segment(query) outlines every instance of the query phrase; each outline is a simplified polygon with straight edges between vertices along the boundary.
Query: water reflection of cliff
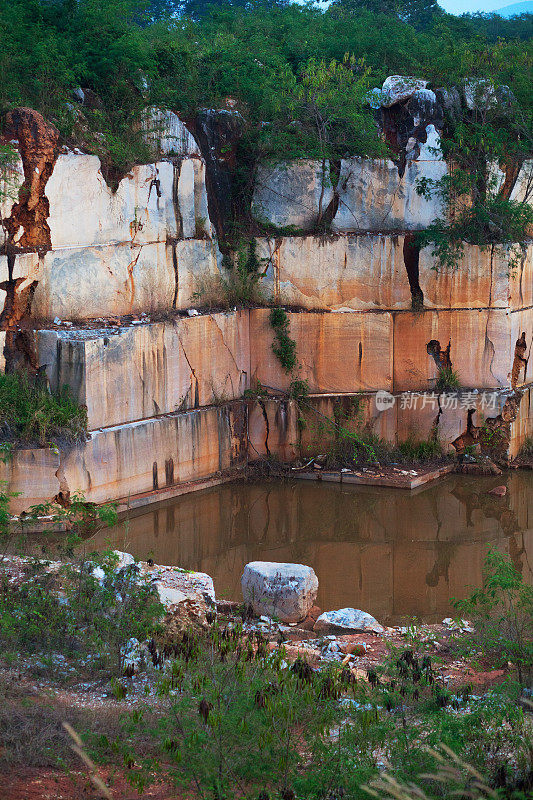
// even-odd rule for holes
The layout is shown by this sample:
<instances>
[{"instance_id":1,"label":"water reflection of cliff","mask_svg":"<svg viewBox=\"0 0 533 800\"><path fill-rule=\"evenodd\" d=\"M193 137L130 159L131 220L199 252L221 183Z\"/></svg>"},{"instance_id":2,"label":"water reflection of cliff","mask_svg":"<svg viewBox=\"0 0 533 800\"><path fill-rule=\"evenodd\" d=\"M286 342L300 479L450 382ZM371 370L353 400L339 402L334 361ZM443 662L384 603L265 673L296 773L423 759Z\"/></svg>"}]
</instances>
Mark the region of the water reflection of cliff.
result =
<instances>
[{"instance_id":1,"label":"water reflection of cliff","mask_svg":"<svg viewBox=\"0 0 533 800\"><path fill-rule=\"evenodd\" d=\"M533 560L533 534L529 522L530 510L533 518L533 474L515 472L507 477L508 494L503 498L492 497L486 493L498 480L454 477L415 494L402 491L298 482L291 484L230 484L185 497L133 518L110 531L113 545L146 559L150 554L156 562L203 570L214 577L218 595L240 599L240 577L244 563L256 559L298 562L313 565L320 580L318 604L324 609L355 605L369 611L384 621L397 621L410 616L436 621L450 612L449 597L463 597L469 586L480 584L484 557L488 547L498 547L511 556L514 565L530 577ZM102 546L109 537L109 531L94 538L95 545Z\"/></svg>"}]
</instances>

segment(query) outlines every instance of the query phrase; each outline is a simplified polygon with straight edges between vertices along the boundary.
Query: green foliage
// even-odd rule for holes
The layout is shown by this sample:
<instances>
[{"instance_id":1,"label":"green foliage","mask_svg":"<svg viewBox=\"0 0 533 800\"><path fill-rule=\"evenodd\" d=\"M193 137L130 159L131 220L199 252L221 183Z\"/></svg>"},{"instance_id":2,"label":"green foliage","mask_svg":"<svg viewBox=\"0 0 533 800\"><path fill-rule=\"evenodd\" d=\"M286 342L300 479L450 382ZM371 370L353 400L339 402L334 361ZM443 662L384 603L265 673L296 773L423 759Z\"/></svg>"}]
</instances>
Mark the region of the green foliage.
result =
<instances>
[{"instance_id":1,"label":"green foliage","mask_svg":"<svg viewBox=\"0 0 533 800\"><path fill-rule=\"evenodd\" d=\"M224 269L219 275L199 278L196 290L193 294L193 298L198 305L209 310L222 308L227 309L253 307L259 305L265 305L265 299L261 291L260 284L262 261L257 255L255 239L248 242L240 241L237 247L235 259L224 258L223 263Z\"/></svg>"},{"instance_id":2,"label":"green foliage","mask_svg":"<svg viewBox=\"0 0 533 800\"><path fill-rule=\"evenodd\" d=\"M117 519L116 507L112 504L96 507L79 495L72 496L69 507L59 509L54 502L33 506L17 526L9 515L9 503L12 495L2 490L0 494L0 645L4 659L10 654L39 655L42 670L52 672L65 666L63 657L71 658L79 669L95 672L102 670L121 673L121 648L132 637L143 640L155 630L163 612L158 596L149 579L140 577L137 564L117 570L118 556L112 551L76 559L73 548L80 543L79 531L88 534L96 524L113 525ZM23 574L23 579L11 580L12 562L4 553L23 553L26 542L23 536L24 523L47 517L50 522L67 522L70 531L64 538L55 561L29 556L16 563Z\"/></svg>"},{"instance_id":3,"label":"green foliage","mask_svg":"<svg viewBox=\"0 0 533 800\"><path fill-rule=\"evenodd\" d=\"M484 421L480 428L479 435L479 442L483 453L498 459L507 448L509 439L509 434L506 426L493 426Z\"/></svg>"},{"instance_id":4,"label":"green foliage","mask_svg":"<svg viewBox=\"0 0 533 800\"><path fill-rule=\"evenodd\" d=\"M68 504L64 507L60 507L53 501L34 505L30 507L21 524L26 520L35 521L47 517L56 522L67 522L71 532L65 541L65 546L69 548L80 541L80 532L86 535L93 530L97 524L108 526L116 525L118 518L115 503L109 503L97 506L93 503L86 501L83 495L76 493L69 497Z\"/></svg>"},{"instance_id":5,"label":"green foliage","mask_svg":"<svg viewBox=\"0 0 533 800\"><path fill-rule=\"evenodd\" d=\"M522 575L505 555L497 551L492 551L487 554L484 566L484 578L482 587L476 590L465 600L455 602L459 613L471 619L475 629L475 633L464 638L463 644L466 650L491 659L492 663L505 666L510 662L516 670L520 684L533 688L533 588L526 583Z\"/></svg>"},{"instance_id":6,"label":"green foliage","mask_svg":"<svg viewBox=\"0 0 533 800\"><path fill-rule=\"evenodd\" d=\"M17 162L17 154L11 145L0 144L0 201L6 199L16 199L16 188L14 178L14 169Z\"/></svg>"},{"instance_id":7,"label":"green foliage","mask_svg":"<svg viewBox=\"0 0 533 800\"><path fill-rule=\"evenodd\" d=\"M300 402L304 400L308 397L309 393L309 383L305 380L299 379L295 379L290 382L289 388L289 395L291 398Z\"/></svg>"},{"instance_id":8,"label":"green foliage","mask_svg":"<svg viewBox=\"0 0 533 800\"><path fill-rule=\"evenodd\" d=\"M318 413L314 407L305 401L301 404L306 413L306 421L314 420L308 424L312 432L310 448L311 452L327 453L328 468L338 469L342 467L355 468L366 465L385 465L398 464L415 465L437 463L446 459L440 442L435 436L423 441L411 437L395 446L376 435L365 422L363 402L365 398L353 397L350 403L339 401L334 405L333 418Z\"/></svg>"},{"instance_id":9,"label":"green foliage","mask_svg":"<svg viewBox=\"0 0 533 800\"><path fill-rule=\"evenodd\" d=\"M52 393L46 388L30 382L28 378L15 373L7 374L0 373L0 437L5 441L43 446L53 442L59 444L83 441L87 432L87 410L73 399L66 388L57 393Z\"/></svg>"},{"instance_id":10,"label":"green foliage","mask_svg":"<svg viewBox=\"0 0 533 800\"><path fill-rule=\"evenodd\" d=\"M437 180L421 179L416 190L426 198L438 197L448 215L437 220L418 236L420 245L431 245L437 268L455 269L462 254L465 242L484 248L499 248L508 256L510 271L520 262L523 248L533 222L533 209L530 204L531 186L526 191L526 196L518 201L510 198L498 166L505 170L521 163L531 151L533 144L531 111L522 109L507 87L500 85L498 79L502 66L499 62L502 57L502 48L496 50L493 63L486 64L484 77L471 77L467 80L472 96L473 110L462 110L460 119L448 123L447 132L442 144L442 150L452 167L447 174ZM465 64L470 64L470 55Z\"/></svg>"},{"instance_id":11,"label":"green foliage","mask_svg":"<svg viewBox=\"0 0 533 800\"><path fill-rule=\"evenodd\" d=\"M376 0L338 1L325 11L313 5L254 2L211 3L195 0L184 3L164 0L0 0L0 74L0 112L21 104L36 108L55 123L66 141L100 154L111 182L132 163L148 158L139 123L142 108L152 105L170 108L191 119L199 108L219 107L227 97L236 99L248 122L238 160L250 177L258 154L280 158L311 155L379 154L381 146L370 116L361 101L366 86L378 86L390 74L421 75L435 85L461 85L465 79L487 75L496 83L508 86L516 97L528 131L531 102L531 16L505 21L492 15L454 17L436 9L433 0ZM97 95L95 103L76 104L70 92L78 86L87 87ZM497 133L499 126L491 123L490 129Z\"/></svg>"},{"instance_id":12,"label":"green foliage","mask_svg":"<svg viewBox=\"0 0 533 800\"><path fill-rule=\"evenodd\" d=\"M461 387L460 381L457 372L450 367L445 366L440 369L436 380L435 389L436 393L452 393L458 391Z\"/></svg>"},{"instance_id":13,"label":"green foliage","mask_svg":"<svg viewBox=\"0 0 533 800\"><path fill-rule=\"evenodd\" d=\"M170 698L170 711L158 731L162 750L169 761L172 776L177 783L201 797L205 791L219 797L231 797L241 793L245 784L256 787L277 786L281 792L291 786L301 760L300 749L303 742L311 742L339 716L335 704L337 676L331 676L332 694L324 697L324 680L302 681L295 670L280 670L280 658L268 659L265 644L258 636L259 649L254 652L251 642L239 642L238 630L223 638L216 626L205 639L191 640L190 634L162 683L161 692Z\"/></svg>"},{"instance_id":14,"label":"green foliage","mask_svg":"<svg viewBox=\"0 0 533 800\"><path fill-rule=\"evenodd\" d=\"M25 580L12 585L4 568L0 573L0 641L3 653L39 654L44 668L54 671L61 663L60 655L75 661L79 668L94 672L105 670L117 674L121 672L121 649L130 638L144 639L154 631L163 611L156 592L148 579L140 579L136 564L116 571L117 557L110 552L101 555L93 555L90 561L64 562L57 568L48 569L46 561L31 559L24 562ZM97 566L103 573L100 581L93 573Z\"/></svg>"},{"instance_id":15,"label":"green foliage","mask_svg":"<svg viewBox=\"0 0 533 800\"><path fill-rule=\"evenodd\" d=\"M270 797L362 800L385 774L399 783L418 781L421 790L416 797L446 800L459 788L472 788L473 769L484 772L488 786L497 774L505 782L526 779L531 734L512 693L502 689L479 698L465 685L454 691L442 677L428 652L428 646L414 638L409 647L392 648L383 666L366 670L368 681L357 679L349 668L336 664L316 671L300 657L288 668L283 647L271 654L261 633L247 633L239 623L226 626L223 621L202 635L188 630L174 643L173 653L165 663L157 695L164 700L163 713L148 727L146 716L135 710L126 726L120 751L126 762L140 764L133 744L137 731L150 729L159 753L131 776L142 792L153 769L172 778L188 796L226 798L257 798L265 791ZM448 753L449 794L435 775L435 761L440 753ZM514 775L506 770L510 751L515 761ZM386 774L380 761L385 752L387 763ZM470 767L459 762L466 758Z\"/></svg>"},{"instance_id":16,"label":"green foliage","mask_svg":"<svg viewBox=\"0 0 533 800\"><path fill-rule=\"evenodd\" d=\"M274 331L275 337L272 346L272 350L286 373L291 373L295 368L297 364L296 343L289 335L290 324L288 313L282 308L279 307L271 309L269 316L269 322Z\"/></svg>"},{"instance_id":17,"label":"green foliage","mask_svg":"<svg viewBox=\"0 0 533 800\"><path fill-rule=\"evenodd\" d=\"M339 9L344 12L357 13L364 9L375 13L386 14L399 18L419 29L427 28L436 18L440 17L443 13L436 0L334 0L333 9Z\"/></svg>"},{"instance_id":18,"label":"green foliage","mask_svg":"<svg viewBox=\"0 0 533 800\"><path fill-rule=\"evenodd\" d=\"M428 462L442 458L443 454L442 445L438 439L432 438L425 440L418 440L410 438L405 441L398 444L397 451L401 455L401 460L410 463L421 463Z\"/></svg>"},{"instance_id":19,"label":"green foliage","mask_svg":"<svg viewBox=\"0 0 533 800\"><path fill-rule=\"evenodd\" d=\"M522 446L520 450L520 455L529 456L533 454L533 437L526 437Z\"/></svg>"},{"instance_id":20,"label":"green foliage","mask_svg":"<svg viewBox=\"0 0 533 800\"><path fill-rule=\"evenodd\" d=\"M277 158L292 158L305 155L321 159L341 158L344 153L365 156L383 156L386 152L386 147L377 136L377 128L368 108L363 102L370 85L370 71L361 60L346 54L342 61L328 61L311 58L296 76L288 64L281 75L279 93L275 97L278 119L274 125L263 128L261 142L263 153ZM290 123L297 119L297 126Z\"/></svg>"}]
</instances>

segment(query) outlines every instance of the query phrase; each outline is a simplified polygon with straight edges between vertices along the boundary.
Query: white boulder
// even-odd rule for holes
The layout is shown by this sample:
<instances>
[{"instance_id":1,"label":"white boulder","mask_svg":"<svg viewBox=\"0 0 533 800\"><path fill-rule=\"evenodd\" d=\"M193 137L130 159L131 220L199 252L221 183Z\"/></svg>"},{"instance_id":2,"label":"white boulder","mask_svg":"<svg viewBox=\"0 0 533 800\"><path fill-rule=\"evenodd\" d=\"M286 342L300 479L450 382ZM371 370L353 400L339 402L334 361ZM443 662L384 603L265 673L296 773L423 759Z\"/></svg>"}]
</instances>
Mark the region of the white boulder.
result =
<instances>
[{"instance_id":1,"label":"white boulder","mask_svg":"<svg viewBox=\"0 0 533 800\"><path fill-rule=\"evenodd\" d=\"M312 567L299 564L257 561L248 563L245 567L241 582L244 602L251 605L257 615L264 615L285 622L298 622L305 617L315 602L318 590L318 579Z\"/></svg>"},{"instance_id":2,"label":"white boulder","mask_svg":"<svg viewBox=\"0 0 533 800\"><path fill-rule=\"evenodd\" d=\"M409 76L404 76L394 75L386 78L382 86L381 95L381 105L384 107L389 107L397 103L407 100L418 90L425 89L428 81Z\"/></svg>"},{"instance_id":3,"label":"white boulder","mask_svg":"<svg viewBox=\"0 0 533 800\"><path fill-rule=\"evenodd\" d=\"M203 607L214 607L216 603L213 580L209 575L199 572L189 572L178 567L155 565L151 566L146 562L139 562L140 574L150 579L157 591L162 603L167 609L185 602L196 604Z\"/></svg>"},{"instance_id":4,"label":"white boulder","mask_svg":"<svg viewBox=\"0 0 533 800\"><path fill-rule=\"evenodd\" d=\"M133 566L135 563L134 557L130 554L122 551L114 550L113 555L119 559L116 566L117 571L127 567Z\"/></svg>"},{"instance_id":5,"label":"white boulder","mask_svg":"<svg viewBox=\"0 0 533 800\"><path fill-rule=\"evenodd\" d=\"M352 608L344 608L320 614L315 624L314 631L322 633L343 633L360 632L383 633L384 629L373 616L361 610Z\"/></svg>"}]
</instances>

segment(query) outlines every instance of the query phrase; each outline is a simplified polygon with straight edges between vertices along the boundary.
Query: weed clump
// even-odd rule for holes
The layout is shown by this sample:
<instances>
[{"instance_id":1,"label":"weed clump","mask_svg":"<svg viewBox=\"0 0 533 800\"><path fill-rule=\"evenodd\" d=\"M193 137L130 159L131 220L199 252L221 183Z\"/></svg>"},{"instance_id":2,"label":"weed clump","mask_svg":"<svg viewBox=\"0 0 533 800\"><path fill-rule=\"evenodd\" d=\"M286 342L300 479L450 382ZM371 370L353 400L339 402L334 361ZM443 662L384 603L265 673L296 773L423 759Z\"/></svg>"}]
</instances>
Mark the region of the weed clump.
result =
<instances>
[{"instance_id":1,"label":"weed clump","mask_svg":"<svg viewBox=\"0 0 533 800\"><path fill-rule=\"evenodd\" d=\"M452 393L458 391L461 387L460 381L457 372L450 367L445 366L440 369L435 386L435 391L438 393Z\"/></svg>"},{"instance_id":2,"label":"weed clump","mask_svg":"<svg viewBox=\"0 0 533 800\"><path fill-rule=\"evenodd\" d=\"M51 443L60 444L73 444L84 440L87 433L87 409L76 402L66 387L55 393L49 391L46 387L33 383L26 377L15 373L7 374L0 374L0 439L6 442L11 442L19 444L44 446Z\"/></svg>"},{"instance_id":3,"label":"weed clump","mask_svg":"<svg viewBox=\"0 0 533 800\"><path fill-rule=\"evenodd\" d=\"M474 632L464 637L462 642L463 648L467 653L489 658L498 666L512 665L521 685L533 689L533 588L525 582L523 575L518 571L509 559L499 552L491 550L485 559L483 585L464 600L455 602L459 612L471 619L474 625Z\"/></svg>"},{"instance_id":4,"label":"weed clump","mask_svg":"<svg viewBox=\"0 0 533 800\"><path fill-rule=\"evenodd\" d=\"M289 317L286 311L282 308L272 308L269 317L270 324L274 331L275 337L272 347L274 353L281 365L283 369L287 374L292 372L297 365L296 342L289 336Z\"/></svg>"},{"instance_id":5,"label":"weed clump","mask_svg":"<svg viewBox=\"0 0 533 800\"><path fill-rule=\"evenodd\" d=\"M223 259L223 269L221 273L202 277L198 281L196 290L193 294L193 299L200 306L208 310L222 309L227 310L235 308L246 308L267 305L259 284L260 280L261 259L257 256L255 243L253 239L249 243L243 242L239 244L234 262L227 258Z\"/></svg>"}]
</instances>

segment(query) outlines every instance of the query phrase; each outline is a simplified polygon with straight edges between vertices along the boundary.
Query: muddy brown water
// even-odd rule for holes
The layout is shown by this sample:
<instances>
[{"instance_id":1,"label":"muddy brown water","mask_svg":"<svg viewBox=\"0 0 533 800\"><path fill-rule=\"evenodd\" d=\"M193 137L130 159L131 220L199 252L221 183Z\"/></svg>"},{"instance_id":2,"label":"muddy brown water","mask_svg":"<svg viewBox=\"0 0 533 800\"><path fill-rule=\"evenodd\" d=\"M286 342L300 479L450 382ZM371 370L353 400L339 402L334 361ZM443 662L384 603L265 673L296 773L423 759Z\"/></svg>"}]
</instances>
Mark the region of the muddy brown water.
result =
<instances>
[{"instance_id":1,"label":"muddy brown water","mask_svg":"<svg viewBox=\"0 0 533 800\"><path fill-rule=\"evenodd\" d=\"M529 581L533 579L533 472L515 472L499 478L483 479L455 475L416 491L294 481L289 483L268 482L227 484L185 496L146 510L93 537L87 544L97 549L110 542L114 548L133 553L139 559L153 558L157 563L204 571L213 577L218 598L241 600L240 579L244 565L251 560L287 561L306 564L315 568L319 581L318 603L324 611L349 606L365 609L387 624L402 624L413 619L437 623L452 612L451 598L464 598L470 587L481 585L483 559L490 547L504 551ZM508 494L502 498L486 494L492 487L505 484Z\"/></svg>"}]
</instances>

